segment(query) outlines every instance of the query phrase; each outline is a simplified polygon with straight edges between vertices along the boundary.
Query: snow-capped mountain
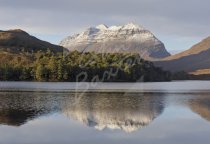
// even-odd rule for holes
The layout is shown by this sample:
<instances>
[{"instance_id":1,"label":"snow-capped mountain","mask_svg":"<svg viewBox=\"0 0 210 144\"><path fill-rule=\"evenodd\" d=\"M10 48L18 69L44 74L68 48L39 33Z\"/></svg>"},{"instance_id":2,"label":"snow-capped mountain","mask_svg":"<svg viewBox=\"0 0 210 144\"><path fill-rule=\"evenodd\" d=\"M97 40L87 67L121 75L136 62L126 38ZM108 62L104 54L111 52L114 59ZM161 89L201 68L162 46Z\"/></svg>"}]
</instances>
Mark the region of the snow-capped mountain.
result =
<instances>
[{"instance_id":1,"label":"snow-capped mountain","mask_svg":"<svg viewBox=\"0 0 210 144\"><path fill-rule=\"evenodd\" d=\"M170 55L165 48L164 44L160 41L148 30L147 30L141 26L131 23L129 23L129 24L121 26L113 26L109 27L103 24L98 26L89 28L83 32L66 38L60 42L60 45L72 51L76 50L82 52L91 52L93 51L99 53L138 53L145 59L155 59L162 58L166 57Z\"/></svg>"}]
</instances>

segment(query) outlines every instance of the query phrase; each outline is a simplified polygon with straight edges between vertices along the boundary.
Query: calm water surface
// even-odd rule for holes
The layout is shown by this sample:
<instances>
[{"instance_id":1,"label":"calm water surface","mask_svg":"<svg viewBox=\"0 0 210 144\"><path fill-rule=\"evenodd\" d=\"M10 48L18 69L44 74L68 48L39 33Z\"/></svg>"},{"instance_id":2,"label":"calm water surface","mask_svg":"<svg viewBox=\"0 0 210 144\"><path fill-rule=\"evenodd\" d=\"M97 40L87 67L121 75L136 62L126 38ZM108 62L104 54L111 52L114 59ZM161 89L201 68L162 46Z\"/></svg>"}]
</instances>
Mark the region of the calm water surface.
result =
<instances>
[{"instance_id":1,"label":"calm water surface","mask_svg":"<svg viewBox=\"0 0 210 144\"><path fill-rule=\"evenodd\" d=\"M0 82L0 144L84 144L82 143L91 144L119 144L135 144L139 143L148 144L154 143L159 144L210 144L210 81L183 81L181 82L157 83L139 83L135 84L129 83L102 83L98 84L82 83L78 84L72 83L44 83L10 82Z\"/></svg>"}]
</instances>

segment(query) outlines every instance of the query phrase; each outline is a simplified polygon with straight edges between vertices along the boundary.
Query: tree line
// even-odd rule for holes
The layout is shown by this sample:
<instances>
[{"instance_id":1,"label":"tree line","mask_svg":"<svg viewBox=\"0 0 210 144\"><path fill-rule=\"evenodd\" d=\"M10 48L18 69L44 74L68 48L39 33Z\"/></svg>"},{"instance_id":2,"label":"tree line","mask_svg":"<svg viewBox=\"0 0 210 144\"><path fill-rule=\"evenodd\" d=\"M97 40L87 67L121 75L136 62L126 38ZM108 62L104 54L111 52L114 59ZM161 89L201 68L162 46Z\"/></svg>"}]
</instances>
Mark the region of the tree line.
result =
<instances>
[{"instance_id":1,"label":"tree line","mask_svg":"<svg viewBox=\"0 0 210 144\"><path fill-rule=\"evenodd\" d=\"M123 54L119 53L111 54L99 54L94 52L82 53L77 51L71 52L65 56L61 53L44 52L40 52L42 51L30 55L30 62L26 63L26 62L19 63L11 62L0 63L0 80L9 81L56 81L79 82L125 82L148 81L171 81L171 75L169 71L164 71L160 68L154 66L153 63L144 60L137 54ZM19 59L21 62L21 57Z\"/></svg>"}]
</instances>

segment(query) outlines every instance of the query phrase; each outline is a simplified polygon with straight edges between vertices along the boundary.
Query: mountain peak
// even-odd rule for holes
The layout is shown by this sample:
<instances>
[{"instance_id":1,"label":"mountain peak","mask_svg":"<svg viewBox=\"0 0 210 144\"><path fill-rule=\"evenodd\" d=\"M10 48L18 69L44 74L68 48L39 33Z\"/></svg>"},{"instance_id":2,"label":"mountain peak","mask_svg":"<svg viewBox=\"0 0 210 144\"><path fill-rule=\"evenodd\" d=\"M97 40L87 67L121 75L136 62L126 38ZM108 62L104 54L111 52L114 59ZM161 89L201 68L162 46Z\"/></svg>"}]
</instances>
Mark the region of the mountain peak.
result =
<instances>
[{"instance_id":1,"label":"mountain peak","mask_svg":"<svg viewBox=\"0 0 210 144\"><path fill-rule=\"evenodd\" d=\"M30 35L28 33L20 29L12 29L8 30L4 31L6 30L0 30L1 34L5 33L13 35L19 34Z\"/></svg>"},{"instance_id":2,"label":"mountain peak","mask_svg":"<svg viewBox=\"0 0 210 144\"><path fill-rule=\"evenodd\" d=\"M132 29L137 30L145 30L143 27L137 24L133 23L129 23L124 25L118 26L114 25L109 27L107 25L103 24L97 25L99 26L94 27L94 29L103 30L101 31L106 30L112 31L123 30L134 30Z\"/></svg>"},{"instance_id":3,"label":"mountain peak","mask_svg":"<svg viewBox=\"0 0 210 144\"><path fill-rule=\"evenodd\" d=\"M95 27L98 29L103 30L107 30L108 28L109 27L104 24L101 24Z\"/></svg>"},{"instance_id":4,"label":"mountain peak","mask_svg":"<svg viewBox=\"0 0 210 144\"><path fill-rule=\"evenodd\" d=\"M12 30L8 30L8 32L19 33L21 33L28 34L28 33L21 29L10 29Z\"/></svg>"},{"instance_id":5,"label":"mountain peak","mask_svg":"<svg viewBox=\"0 0 210 144\"><path fill-rule=\"evenodd\" d=\"M123 29L145 29L143 27L137 24L135 24L131 22L132 23L125 24L127 25L122 26Z\"/></svg>"},{"instance_id":6,"label":"mountain peak","mask_svg":"<svg viewBox=\"0 0 210 144\"><path fill-rule=\"evenodd\" d=\"M26 32L21 29L11 29L7 31L21 32Z\"/></svg>"}]
</instances>

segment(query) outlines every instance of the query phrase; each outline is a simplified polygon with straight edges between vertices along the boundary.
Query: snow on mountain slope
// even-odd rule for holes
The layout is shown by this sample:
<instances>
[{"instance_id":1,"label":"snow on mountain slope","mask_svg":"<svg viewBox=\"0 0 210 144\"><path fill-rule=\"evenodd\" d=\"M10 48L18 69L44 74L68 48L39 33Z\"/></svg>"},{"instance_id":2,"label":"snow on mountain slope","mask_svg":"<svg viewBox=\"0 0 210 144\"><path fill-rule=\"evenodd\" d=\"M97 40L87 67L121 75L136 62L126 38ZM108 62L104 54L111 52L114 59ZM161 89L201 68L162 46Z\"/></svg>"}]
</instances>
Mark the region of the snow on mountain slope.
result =
<instances>
[{"instance_id":1,"label":"snow on mountain slope","mask_svg":"<svg viewBox=\"0 0 210 144\"><path fill-rule=\"evenodd\" d=\"M141 26L131 23L129 23L129 24L121 26L113 26L109 27L105 25L102 24L95 27L88 28L88 29L81 33L76 35L70 36L61 41L60 45L72 51L76 50L82 52L91 52L93 51L99 53L138 53L145 59L155 59L164 58L170 55L165 48L163 43L156 38L152 33Z\"/></svg>"}]
</instances>

